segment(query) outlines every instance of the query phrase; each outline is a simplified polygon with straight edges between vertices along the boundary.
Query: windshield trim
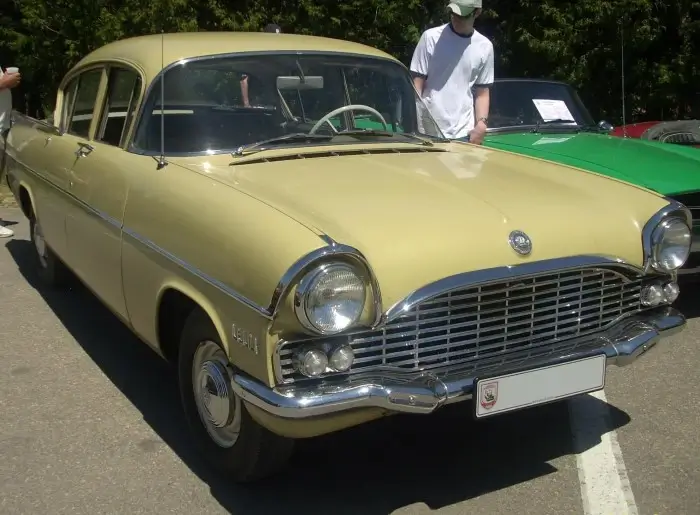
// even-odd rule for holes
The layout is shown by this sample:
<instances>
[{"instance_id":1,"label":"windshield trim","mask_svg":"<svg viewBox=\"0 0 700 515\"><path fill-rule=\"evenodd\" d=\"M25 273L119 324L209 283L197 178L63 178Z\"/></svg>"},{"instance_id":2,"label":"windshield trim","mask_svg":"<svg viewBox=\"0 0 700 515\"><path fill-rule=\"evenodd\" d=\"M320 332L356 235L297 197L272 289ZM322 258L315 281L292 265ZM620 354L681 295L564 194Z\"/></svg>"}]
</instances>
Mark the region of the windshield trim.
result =
<instances>
[{"instance_id":1,"label":"windshield trim","mask_svg":"<svg viewBox=\"0 0 700 515\"><path fill-rule=\"evenodd\" d=\"M408 73L408 68L400 61L394 58L351 52L337 52L330 50L289 50L281 51L267 50L265 51L244 51L213 54L191 57L187 57L167 65L150 81L145 91L134 119L130 137L125 149L129 152L137 155L160 156L162 152L141 149L134 146L134 141L143 117L145 107L159 80L169 71L177 66L185 65L190 63L209 60L233 58L243 56L313 55L317 56L330 55L349 57L354 57L392 63L401 67ZM175 157L194 157L230 153L233 149L228 149L175 153L167 153L166 156Z\"/></svg>"},{"instance_id":2,"label":"windshield trim","mask_svg":"<svg viewBox=\"0 0 700 515\"><path fill-rule=\"evenodd\" d=\"M561 123L559 124L539 125L539 129L536 124L526 124L515 126L508 126L491 128L487 128L486 135L505 133L531 133L535 134L556 133L557 131L569 133L574 131L578 132L599 133L608 133L601 130L596 126L590 126L578 124L571 124Z\"/></svg>"},{"instance_id":3,"label":"windshield trim","mask_svg":"<svg viewBox=\"0 0 700 515\"><path fill-rule=\"evenodd\" d=\"M505 132L536 132L533 130L538 129L537 124L522 124L524 125L498 127L488 128L485 134L489 134ZM584 128L585 126L577 124L568 124L563 123L559 124L539 125L539 132L543 129L546 131L551 130L563 129L572 130L570 129L580 130Z\"/></svg>"}]
</instances>

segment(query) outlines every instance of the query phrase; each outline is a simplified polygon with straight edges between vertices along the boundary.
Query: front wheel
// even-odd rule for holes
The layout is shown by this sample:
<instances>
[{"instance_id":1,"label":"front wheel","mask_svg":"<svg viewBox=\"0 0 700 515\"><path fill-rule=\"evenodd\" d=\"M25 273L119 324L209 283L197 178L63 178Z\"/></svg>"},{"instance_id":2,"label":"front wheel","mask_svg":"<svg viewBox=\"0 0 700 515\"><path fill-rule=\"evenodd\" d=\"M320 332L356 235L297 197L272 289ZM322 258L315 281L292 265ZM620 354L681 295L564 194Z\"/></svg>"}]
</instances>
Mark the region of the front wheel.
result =
<instances>
[{"instance_id":1,"label":"front wheel","mask_svg":"<svg viewBox=\"0 0 700 515\"><path fill-rule=\"evenodd\" d=\"M248 482L264 478L281 470L292 454L294 441L272 433L253 420L241 400L232 390L229 362L215 327L203 312L196 310L187 319L181 338L178 362L178 370L181 398L185 414L196 441L208 462L231 477L235 482Z\"/></svg>"}]
</instances>

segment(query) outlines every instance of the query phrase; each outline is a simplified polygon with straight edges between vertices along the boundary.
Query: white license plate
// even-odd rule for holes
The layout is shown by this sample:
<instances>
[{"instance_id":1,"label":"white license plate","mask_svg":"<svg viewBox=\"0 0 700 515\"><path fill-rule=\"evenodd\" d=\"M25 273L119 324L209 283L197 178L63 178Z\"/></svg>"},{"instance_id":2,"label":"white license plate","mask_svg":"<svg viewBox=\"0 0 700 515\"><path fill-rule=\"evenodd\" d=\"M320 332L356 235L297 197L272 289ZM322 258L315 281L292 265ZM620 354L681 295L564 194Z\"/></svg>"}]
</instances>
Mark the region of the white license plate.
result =
<instances>
[{"instance_id":1,"label":"white license plate","mask_svg":"<svg viewBox=\"0 0 700 515\"><path fill-rule=\"evenodd\" d=\"M510 374L477 380L474 392L476 418L481 418L554 401L573 396L603 389L605 385L606 356L602 354L596 356L546 367Z\"/></svg>"}]
</instances>

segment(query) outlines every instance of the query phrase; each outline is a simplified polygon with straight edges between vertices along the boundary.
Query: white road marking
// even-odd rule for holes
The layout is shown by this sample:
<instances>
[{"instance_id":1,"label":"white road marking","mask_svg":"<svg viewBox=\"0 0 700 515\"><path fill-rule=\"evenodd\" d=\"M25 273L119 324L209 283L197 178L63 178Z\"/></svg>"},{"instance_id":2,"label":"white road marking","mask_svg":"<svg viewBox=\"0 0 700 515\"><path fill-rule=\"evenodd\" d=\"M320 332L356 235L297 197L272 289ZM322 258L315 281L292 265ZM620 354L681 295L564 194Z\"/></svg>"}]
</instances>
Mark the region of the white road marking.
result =
<instances>
[{"instance_id":1,"label":"white road marking","mask_svg":"<svg viewBox=\"0 0 700 515\"><path fill-rule=\"evenodd\" d=\"M571 399L569 405L572 431L577 452L577 465L584 511L585 515L639 515L628 477L615 431L611 430L606 395L603 390Z\"/></svg>"}]
</instances>

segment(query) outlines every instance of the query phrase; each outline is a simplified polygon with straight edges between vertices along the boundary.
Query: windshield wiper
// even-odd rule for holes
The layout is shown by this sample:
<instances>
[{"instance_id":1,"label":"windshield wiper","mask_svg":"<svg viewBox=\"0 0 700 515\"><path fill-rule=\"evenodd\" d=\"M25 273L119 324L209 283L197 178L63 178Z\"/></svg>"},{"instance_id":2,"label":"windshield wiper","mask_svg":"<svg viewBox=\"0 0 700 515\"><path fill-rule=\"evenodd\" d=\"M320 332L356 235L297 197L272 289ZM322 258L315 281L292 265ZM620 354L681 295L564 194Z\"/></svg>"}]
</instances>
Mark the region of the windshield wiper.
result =
<instances>
[{"instance_id":1,"label":"windshield wiper","mask_svg":"<svg viewBox=\"0 0 700 515\"><path fill-rule=\"evenodd\" d=\"M344 135L353 136L373 136L394 137L399 136L419 141L421 145L430 146L434 144L429 140L417 135L409 133L396 133L387 131L368 129L357 129L355 130L343 131L333 135L325 134L293 133L241 146L231 153L235 157L243 156L245 154L257 152L263 150L263 147L267 145L291 142L302 142L329 141L338 136ZM438 141L449 141L447 140L439 139Z\"/></svg>"},{"instance_id":2,"label":"windshield wiper","mask_svg":"<svg viewBox=\"0 0 700 515\"><path fill-rule=\"evenodd\" d=\"M602 133L606 133L607 131L602 130L599 126L595 125L585 125L579 127L582 132L591 132Z\"/></svg>"},{"instance_id":3,"label":"windshield wiper","mask_svg":"<svg viewBox=\"0 0 700 515\"><path fill-rule=\"evenodd\" d=\"M540 122L538 122L538 124L545 125L561 123L573 124L576 123L575 120L563 119L554 119L552 120L548 120Z\"/></svg>"},{"instance_id":4,"label":"windshield wiper","mask_svg":"<svg viewBox=\"0 0 700 515\"><path fill-rule=\"evenodd\" d=\"M530 132L535 133L540 132L540 126L561 125L566 124L565 128L574 130L578 133L582 128L573 120L557 119L552 120L542 121L536 122L535 127ZM556 127L558 130L565 127Z\"/></svg>"},{"instance_id":5,"label":"windshield wiper","mask_svg":"<svg viewBox=\"0 0 700 515\"><path fill-rule=\"evenodd\" d=\"M261 151L263 146L273 144L291 142L329 141L334 137L330 135L320 134L296 133L280 136L238 147L232 154L234 157L241 156L251 151Z\"/></svg>"},{"instance_id":6,"label":"windshield wiper","mask_svg":"<svg viewBox=\"0 0 700 515\"><path fill-rule=\"evenodd\" d=\"M419 141L421 145L429 146L433 146L433 143L429 140L414 134L401 132L394 132L372 129L357 129L353 130L347 130L336 133L336 136L342 136L346 135L353 136L375 136L394 137L399 136Z\"/></svg>"}]
</instances>

